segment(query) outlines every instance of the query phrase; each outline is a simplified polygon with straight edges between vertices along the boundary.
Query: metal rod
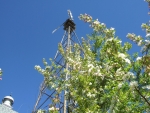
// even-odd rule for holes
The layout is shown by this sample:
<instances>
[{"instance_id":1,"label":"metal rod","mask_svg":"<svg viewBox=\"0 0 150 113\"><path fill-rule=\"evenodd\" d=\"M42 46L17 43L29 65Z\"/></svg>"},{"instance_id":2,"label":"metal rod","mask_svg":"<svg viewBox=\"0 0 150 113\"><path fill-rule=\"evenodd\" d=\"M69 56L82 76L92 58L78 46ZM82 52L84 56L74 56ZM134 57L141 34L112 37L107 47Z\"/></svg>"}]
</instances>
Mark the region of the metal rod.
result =
<instances>
[{"instance_id":1,"label":"metal rod","mask_svg":"<svg viewBox=\"0 0 150 113\"><path fill-rule=\"evenodd\" d=\"M61 45L63 41L66 34L66 30L61 41ZM55 60L57 55L58 57L58 51L59 53L58 49L57 52L54 58Z\"/></svg>"},{"instance_id":2,"label":"metal rod","mask_svg":"<svg viewBox=\"0 0 150 113\"><path fill-rule=\"evenodd\" d=\"M48 96L46 100L38 107L38 109L42 107L47 100L57 91L55 89L52 94Z\"/></svg>"},{"instance_id":3,"label":"metal rod","mask_svg":"<svg viewBox=\"0 0 150 113\"><path fill-rule=\"evenodd\" d=\"M36 108L40 100L43 93L43 89L44 91L46 87L45 88L45 83L44 81L41 85L39 94L38 98L34 107L34 111L36 111Z\"/></svg>"},{"instance_id":4,"label":"metal rod","mask_svg":"<svg viewBox=\"0 0 150 113\"><path fill-rule=\"evenodd\" d=\"M66 88L64 92L64 112L62 113L67 113L67 95L66 97L67 93L67 87L65 83L65 88ZM70 25L68 28L68 41L67 48L65 49L70 49ZM66 82L68 79L68 74L66 74L66 78L65 76ZM66 70L68 70L68 63L66 63ZM70 51L66 51L66 55L70 55L67 53Z\"/></svg>"},{"instance_id":5,"label":"metal rod","mask_svg":"<svg viewBox=\"0 0 150 113\"><path fill-rule=\"evenodd\" d=\"M79 45L83 48L81 43L80 43L79 39L73 29L73 32L75 35L78 41Z\"/></svg>"}]
</instances>

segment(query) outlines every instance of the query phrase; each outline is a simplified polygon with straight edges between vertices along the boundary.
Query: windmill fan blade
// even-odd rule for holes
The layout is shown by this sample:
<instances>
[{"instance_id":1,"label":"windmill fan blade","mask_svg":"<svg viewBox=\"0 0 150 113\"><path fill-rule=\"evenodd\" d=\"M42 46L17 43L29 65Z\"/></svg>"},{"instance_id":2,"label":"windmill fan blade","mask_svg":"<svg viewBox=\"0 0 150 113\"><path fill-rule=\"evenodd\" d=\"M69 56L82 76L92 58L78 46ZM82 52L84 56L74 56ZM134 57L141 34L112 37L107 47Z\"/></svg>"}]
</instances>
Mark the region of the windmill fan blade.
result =
<instances>
[{"instance_id":1,"label":"windmill fan blade","mask_svg":"<svg viewBox=\"0 0 150 113\"><path fill-rule=\"evenodd\" d=\"M52 35L55 31L56 32L57 29L53 30Z\"/></svg>"}]
</instances>

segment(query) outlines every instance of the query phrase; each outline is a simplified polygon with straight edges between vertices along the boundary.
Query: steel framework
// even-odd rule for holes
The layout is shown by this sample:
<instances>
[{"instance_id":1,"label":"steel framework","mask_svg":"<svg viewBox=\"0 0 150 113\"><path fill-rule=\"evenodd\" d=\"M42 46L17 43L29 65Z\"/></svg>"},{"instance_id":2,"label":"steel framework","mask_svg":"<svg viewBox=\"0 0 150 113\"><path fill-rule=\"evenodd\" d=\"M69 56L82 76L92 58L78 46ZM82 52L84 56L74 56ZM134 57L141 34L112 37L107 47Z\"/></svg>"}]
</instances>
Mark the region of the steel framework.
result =
<instances>
[{"instance_id":1,"label":"steel framework","mask_svg":"<svg viewBox=\"0 0 150 113\"><path fill-rule=\"evenodd\" d=\"M45 83L45 81L44 80L42 84L41 84L39 93L36 103L34 107L34 109L32 113L38 113L36 112L40 109L48 110L49 108L49 103L50 105L55 97L53 96L56 94L56 90L55 89L51 90L49 90ZM70 18L68 19L62 24L64 27L64 31L65 31L63 36L61 42L62 45L64 50L67 50L65 49L71 46L75 44L73 43L78 43L81 47L81 44L75 32L75 23L72 21L74 20ZM59 100L60 100L58 104L56 105L55 105L59 110L60 113L69 113L68 100L65 95L66 95L67 91L65 90L66 91L62 91L61 94L58 95ZM69 68L67 63L65 61L63 57L60 53L58 49L54 58L54 60L55 64L61 66L62 68L57 70L55 74L56 74L57 78L58 77L60 76L60 72L65 69L67 69ZM68 75L67 74L65 78L68 79ZM54 30L55 31L58 29Z\"/></svg>"}]
</instances>

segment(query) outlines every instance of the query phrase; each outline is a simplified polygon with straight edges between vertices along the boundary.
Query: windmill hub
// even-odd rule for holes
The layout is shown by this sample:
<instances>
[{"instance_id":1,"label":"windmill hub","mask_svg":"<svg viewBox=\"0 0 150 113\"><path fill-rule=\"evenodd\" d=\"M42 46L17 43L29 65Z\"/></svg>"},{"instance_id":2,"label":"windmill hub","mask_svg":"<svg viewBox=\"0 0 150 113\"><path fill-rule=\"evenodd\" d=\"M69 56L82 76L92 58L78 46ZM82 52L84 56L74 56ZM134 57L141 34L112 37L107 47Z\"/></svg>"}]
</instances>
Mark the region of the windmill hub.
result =
<instances>
[{"instance_id":1,"label":"windmill hub","mask_svg":"<svg viewBox=\"0 0 150 113\"><path fill-rule=\"evenodd\" d=\"M71 20L69 19L68 18L64 24L64 30L68 30L69 26L70 26L70 32L74 31L75 29L75 23Z\"/></svg>"}]
</instances>

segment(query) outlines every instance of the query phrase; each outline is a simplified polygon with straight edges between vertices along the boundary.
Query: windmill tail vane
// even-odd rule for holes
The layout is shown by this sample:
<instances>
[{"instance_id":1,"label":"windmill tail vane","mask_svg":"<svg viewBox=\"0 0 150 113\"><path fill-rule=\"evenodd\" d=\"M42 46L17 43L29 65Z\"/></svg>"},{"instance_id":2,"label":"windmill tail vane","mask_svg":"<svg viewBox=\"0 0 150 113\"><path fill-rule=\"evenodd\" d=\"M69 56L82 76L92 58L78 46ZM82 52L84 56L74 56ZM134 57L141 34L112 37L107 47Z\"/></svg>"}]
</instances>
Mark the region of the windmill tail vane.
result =
<instances>
[{"instance_id":1,"label":"windmill tail vane","mask_svg":"<svg viewBox=\"0 0 150 113\"><path fill-rule=\"evenodd\" d=\"M72 20L73 20L73 18L72 14L70 10L66 10L68 11L69 18Z\"/></svg>"}]
</instances>

